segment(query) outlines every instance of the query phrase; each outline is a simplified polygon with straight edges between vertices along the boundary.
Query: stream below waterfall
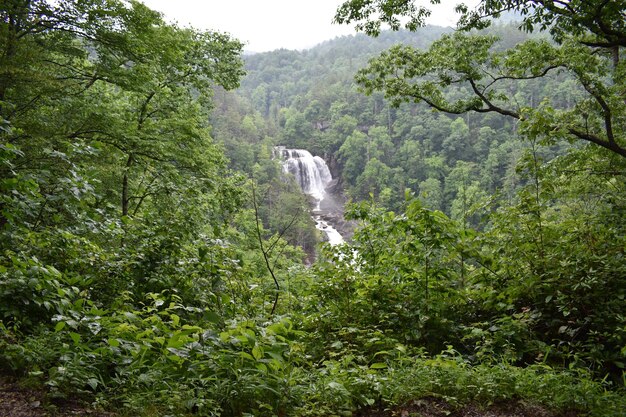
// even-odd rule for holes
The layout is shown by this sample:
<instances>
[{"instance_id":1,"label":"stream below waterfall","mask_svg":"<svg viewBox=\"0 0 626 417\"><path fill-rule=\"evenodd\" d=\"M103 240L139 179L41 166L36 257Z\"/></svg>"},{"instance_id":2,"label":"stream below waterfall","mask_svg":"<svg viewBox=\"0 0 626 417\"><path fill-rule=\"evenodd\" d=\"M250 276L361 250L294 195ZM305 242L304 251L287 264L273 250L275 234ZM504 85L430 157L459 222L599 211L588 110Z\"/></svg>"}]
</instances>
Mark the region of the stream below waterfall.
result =
<instances>
[{"instance_id":1,"label":"stream below waterfall","mask_svg":"<svg viewBox=\"0 0 626 417\"><path fill-rule=\"evenodd\" d=\"M294 175L303 192L313 198L314 202L314 206L312 210L312 217L316 224L316 228L326 234L328 241L331 245L336 245L344 242L344 238L336 229L332 223L331 217L331 210L336 211L338 206L326 189L331 183L333 179L329 169L324 159L318 156L313 156L309 151L300 149L288 149L282 146L277 146L275 149L275 155L279 156L282 160L282 165L284 172Z\"/></svg>"}]
</instances>

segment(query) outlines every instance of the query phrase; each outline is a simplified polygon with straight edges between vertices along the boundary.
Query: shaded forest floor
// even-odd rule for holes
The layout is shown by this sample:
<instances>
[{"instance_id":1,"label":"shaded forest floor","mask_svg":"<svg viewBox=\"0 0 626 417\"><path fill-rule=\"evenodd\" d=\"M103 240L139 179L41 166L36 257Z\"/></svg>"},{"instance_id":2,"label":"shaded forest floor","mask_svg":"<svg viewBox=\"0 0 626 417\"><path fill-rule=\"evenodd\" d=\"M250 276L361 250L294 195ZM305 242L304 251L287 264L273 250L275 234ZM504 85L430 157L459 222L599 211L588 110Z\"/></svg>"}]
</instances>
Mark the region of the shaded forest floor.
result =
<instances>
[{"instance_id":1,"label":"shaded forest floor","mask_svg":"<svg viewBox=\"0 0 626 417\"><path fill-rule=\"evenodd\" d=\"M363 409L355 413L353 417L576 417L580 415L575 412L555 413L541 407L525 404L521 402L509 401L485 407L470 405L457 408L442 400L434 398L426 398L410 402L404 406L387 409L374 407ZM114 417L114 414L93 410L86 407L75 401L68 401L56 402L47 400L44 391L22 387L13 379L0 376L0 417Z\"/></svg>"},{"instance_id":2,"label":"shaded forest floor","mask_svg":"<svg viewBox=\"0 0 626 417\"><path fill-rule=\"evenodd\" d=\"M0 417L113 417L113 414L103 412L90 409L76 401L66 400L58 402L47 399L44 391L40 389L32 389L21 386L14 379L0 375Z\"/></svg>"}]
</instances>

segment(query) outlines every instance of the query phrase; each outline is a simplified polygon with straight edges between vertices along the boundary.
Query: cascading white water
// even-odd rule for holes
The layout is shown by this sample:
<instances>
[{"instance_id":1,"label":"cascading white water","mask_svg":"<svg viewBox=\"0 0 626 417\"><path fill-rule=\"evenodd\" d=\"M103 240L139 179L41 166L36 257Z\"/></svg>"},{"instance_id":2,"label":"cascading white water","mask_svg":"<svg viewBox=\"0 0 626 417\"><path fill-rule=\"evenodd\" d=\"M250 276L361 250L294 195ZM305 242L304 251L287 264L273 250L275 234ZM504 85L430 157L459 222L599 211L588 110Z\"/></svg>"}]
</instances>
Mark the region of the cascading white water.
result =
<instances>
[{"instance_id":1,"label":"cascading white water","mask_svg":"<svg viewBox=\"0 0 626 417\"><path fill-rule=\"evenodd\" d=\"M328 167L323 159L318 156L314 156L309 152L305 150L295 149L289 149L278 147L284 160L283 165L284 170L294 175L304 193L313 196L319 204L326 194L325 189L328 184L332 181L332 177Z\"/></svg>"},{"instance_id":2,"label":"cascading white water","mask_svg":"<svg viewBox=\"0 0 626 417\"><path fill-rule=\"evenodd\" d=\"M316 222L316 227L327 235L329 243L333 245L339 244L345 242L340 233L325 221L320 214L320 206L322 201L327 196L326 187L332 182L332 176L328 167L322 157L314 156L308 151L299 149L288 149L279 145L274 151L283 159L283 171L293 174L304 193L313 197L315 201L314 215L313 217Z\"/></svg>"},{"instance_id":3,"label":"cascading white water","mask_svg":"<svg viewBox=\"0 0 626 417\"><path fill-rule=\"evenodd\" d=\"M328 241L331 245L335 245L339 244L344 243L343 236L334 228L321 218L321 216L315 216L313 217L316 222L316 228L324 232L328 236Z\"/></svg>"}]
</instances>

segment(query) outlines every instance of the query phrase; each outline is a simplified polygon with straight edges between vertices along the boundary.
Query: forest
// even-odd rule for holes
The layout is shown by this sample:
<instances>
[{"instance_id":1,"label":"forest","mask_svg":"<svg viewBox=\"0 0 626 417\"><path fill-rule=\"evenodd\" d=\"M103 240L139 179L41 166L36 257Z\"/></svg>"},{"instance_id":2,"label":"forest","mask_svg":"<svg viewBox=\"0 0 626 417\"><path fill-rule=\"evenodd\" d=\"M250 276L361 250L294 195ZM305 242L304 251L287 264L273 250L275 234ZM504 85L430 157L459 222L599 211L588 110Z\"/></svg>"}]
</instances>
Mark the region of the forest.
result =
<instances>
[{"instance_id":1,"label":"forest","mask_svg":"<svg viewBox=\"0 0 626 417\"><path fill-rule=\"evenodd\" d=\"M385 0L344 0L333 19L338 24L354 24L359 33L330 40L309 49L245 54L243 42L225 33L180 27L136 0L4 0L0 8L0 416L251 416L550 417L565 416L622 417L626 415L626 4L626 0L482 0L474 10L461 5L456 29L426 25L428 2ZM276 149L303 149L324 160L334 180L325 191L337 203L330 221L346 241L332 245L312 217L313 200L289 172ZM25 398L28 414L19 414L6 394L13 389Z\"/></svg>"}]
</instances>

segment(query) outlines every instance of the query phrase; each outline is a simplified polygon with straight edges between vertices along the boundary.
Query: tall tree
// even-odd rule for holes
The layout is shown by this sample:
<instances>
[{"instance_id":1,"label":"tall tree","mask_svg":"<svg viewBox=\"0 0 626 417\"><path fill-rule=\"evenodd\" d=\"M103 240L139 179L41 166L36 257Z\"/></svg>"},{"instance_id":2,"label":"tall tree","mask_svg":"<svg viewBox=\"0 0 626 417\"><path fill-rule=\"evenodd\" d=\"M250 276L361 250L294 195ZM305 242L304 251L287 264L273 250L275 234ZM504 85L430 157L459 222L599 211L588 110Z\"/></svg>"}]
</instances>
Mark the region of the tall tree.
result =
<instances>
[{"instance_id":1,"label":"tall tree","mask_svg":"<svg viewBox=\"0 0 626 417\"><path fill-rule=\"evenodd\" d=\"M597 145L626 159L625 119L626 105L622 95L626 89L625 65L620 58L620 48L626 47L625 2L621 0L565 1L496 1L484 0L475 12L462 5L458 8L463 14L459 23L461 29L483 28L488 24L487 18L508 10L520 11L523 16L522 29L546 29L551 33L553 42L543 39L530 39L510 49L499 50L497 37L459 33L444 36L424 52L408 46L396 46L370 61L369 66L359 72L357 79L367 93L381 91L396 105L405 102L423 102L440 111L457 114L473 111L481 113L497 113L519 120L522 132L531 137L541 137L551 142L558 139L579 140ZM411 1L374 0L345 2L338 11L335 20L340 23L357 22L359 28L372 35L379 34L381 23L389 23L394 30L399 27L400 17L409 17L408 29L414 30L429 13L423 8L419 8ZM513 85L550 76L562 72L587 93L570 107L562 107L549 97L540 97L530 104L516 105L509 100L507 93ZM449 98L450 86L463 86L467 92L464 96Z\"/></svg>"},{"instance_id":2,"label":"tall tree","mask_svg":"<svg viewBox=\"0 0 626 417\"><path fill-rule=\"evenodd\" d=\"M118 283L128 287L168 269L174 268L178 254L200 234L215 235L241 200L236 177L227 170L221 150L210 138L208 121L213 85L234 89L242 76L241 43L221 33L182 29L165 23L160 14L135 1L101 0L52 1L38 0L8 0L0 5L0 170L0 245L3 255L0 262L10 268L9 277L25 273L12 259L31 258L74 277L83 275L89 280L110 267L106 282L95 280L94 286L114 294ZM110 263L94 269L94 257L105 263L113 257L128 267L115 269Z\"/></svg>"},{"instance_id":3,"label":"tall tree","mask_svg":"<svg viewBox=\"0 0 626 417\"><path fill-rule=\"evenodd\" d=\"M158 14L138 2L85 0L65 2L10 0L0 10L2 21L0 28L0 112L5 124L12 128L3 130L2 139L24 153L21 165L30 172L40 170L47 159L40 156L41 149L62 152L74 146L90 147L108 155L101 162L112 163L116 157L119 197L121 214L126 216L137 212L147 197L154 194L156 177L164 178L169 171L201 171L218 161L213 157L197 158L201 148L211 148L207 134L211 87L215 83L234 89L243 73L239 56L241 44L220 33L202 32L166 25Z\"/></svg>"}]
</instances>

